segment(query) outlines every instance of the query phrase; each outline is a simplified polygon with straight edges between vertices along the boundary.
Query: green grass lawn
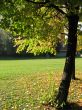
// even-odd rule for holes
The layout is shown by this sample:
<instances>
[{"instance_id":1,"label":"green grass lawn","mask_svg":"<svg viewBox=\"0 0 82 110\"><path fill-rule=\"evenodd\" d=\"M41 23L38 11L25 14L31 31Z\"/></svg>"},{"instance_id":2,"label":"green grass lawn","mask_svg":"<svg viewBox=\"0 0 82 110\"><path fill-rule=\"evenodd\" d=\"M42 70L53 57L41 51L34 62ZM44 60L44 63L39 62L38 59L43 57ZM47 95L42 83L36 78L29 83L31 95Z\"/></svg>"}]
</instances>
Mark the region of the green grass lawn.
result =
<instances>
[{"instance_id":1,"label":"green grass lawn","mask_svg":"<svg viewBox=\"0 0 82 110\"><path fill-rule=\"evenodd\" d=\"M0 77L5 77L9 76L9 77L26 74L43 73L41 72L56 72L54 71L58 72L56 71L60 72L60 71L62 72L63 70L65 59L30 59L28 60L0 60ZM77 58L76 61L76 71L80 71L81 73L82 69L82 58Z\"/></svg>"},{"instance_id":2,"label":"green grass lawn","mask_svg":"<svg viewBox=\"0 0 82 110\"><path fill-rule=\"evenodd\" d=\"M22 60L18 59L8 60L0 60L0 110L47 110L46 107L42 106L42 102L43 103L46 101L44 100L49 100L50 97L52 97L53 91L57 90L59 85L63 69L65 60L64 58L60 59L27 59ZM73 81L72 82L71 89L70 90L70 94L68 98L69 102L70 101L76 102L82 100L82 92L82 74L81 76L82 70L82 58L76 58L76 76L81 79L81 80ZM50 110L55 110L54 108L50 108ZM78 93L73 91L77 91L78 89ZM79 84L79 88L78 86Z\"/></svg>"}]
</instances>

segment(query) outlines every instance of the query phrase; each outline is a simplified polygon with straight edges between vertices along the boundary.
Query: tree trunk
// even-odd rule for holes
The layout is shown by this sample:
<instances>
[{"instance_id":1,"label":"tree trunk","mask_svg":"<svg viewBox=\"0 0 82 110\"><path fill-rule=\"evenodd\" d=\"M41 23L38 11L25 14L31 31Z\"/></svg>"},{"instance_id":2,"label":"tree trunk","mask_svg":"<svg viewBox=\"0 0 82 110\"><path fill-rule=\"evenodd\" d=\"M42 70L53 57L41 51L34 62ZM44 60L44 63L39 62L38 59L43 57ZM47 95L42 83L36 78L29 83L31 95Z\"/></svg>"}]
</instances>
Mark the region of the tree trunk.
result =
<instances>
[{"instance_id":1,"label":"tree trunk","mask_svg":"<svg viewBox=\"0 0 82 110\"><path fill-rule=\"evenodd\" d=\"M73 62L72 74L72 77L71 77L74 81L76 79L75 74L75 59Z\"/></svg>"},{"instance_id":2,"label":"tree trunk","mask_svg":"<svg viewBox=\"0 0 82 110\"><path fill-rule=\"evenodd\" d=\"M69 26L68 35L68 43L67 48L66 59L64 68L63 72L63 76L59 87L59 91L57 96L56 99L57 107L61 107L61 105L66 104L67 100L68 93L71 79L73 71L72 71L75 66L74 67L75 63L74 65L75 61L75 55L76 51L77 39L77 28L79 17L79 16L75 14L72 14L68 16L68 28ZM74 70L75 72L75 69Z\"/></svg>"}]
</instances>

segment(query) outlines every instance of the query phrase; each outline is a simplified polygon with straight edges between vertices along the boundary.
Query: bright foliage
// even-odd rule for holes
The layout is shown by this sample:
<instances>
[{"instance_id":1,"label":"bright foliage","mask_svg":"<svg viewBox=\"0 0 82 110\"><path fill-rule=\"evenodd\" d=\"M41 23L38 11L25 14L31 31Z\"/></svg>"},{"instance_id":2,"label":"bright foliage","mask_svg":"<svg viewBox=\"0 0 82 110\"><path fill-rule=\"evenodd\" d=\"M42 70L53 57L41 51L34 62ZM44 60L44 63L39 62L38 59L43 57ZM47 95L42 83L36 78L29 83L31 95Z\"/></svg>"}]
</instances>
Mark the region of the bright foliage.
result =
<instances>
[{"instance_id":1,"label":"bright foliage","mask_svg":"<svg viewBox=\"0 0 82 110\"><path fill-rule=\"evenodd\" d=\"M19 53L24 50L26 50L26 52L37 54L43 53L47 53L49 52L53 54L57 53L56 52L55 50L56 44L56 40L59 34L62 30L62 28L64 25L63 17L62 14L58 13L55 9L50 9L46 7L40 7L39 5L35 5L25 1L26 0L6 0L2 1L0 1L0 7L3 7L0 9L1 21L0 19L1 24L1 28L5 29L6 30L11 32L15 38L15 46L17 46L17 52L19 52Z\"/></svg>"}]
</instances>

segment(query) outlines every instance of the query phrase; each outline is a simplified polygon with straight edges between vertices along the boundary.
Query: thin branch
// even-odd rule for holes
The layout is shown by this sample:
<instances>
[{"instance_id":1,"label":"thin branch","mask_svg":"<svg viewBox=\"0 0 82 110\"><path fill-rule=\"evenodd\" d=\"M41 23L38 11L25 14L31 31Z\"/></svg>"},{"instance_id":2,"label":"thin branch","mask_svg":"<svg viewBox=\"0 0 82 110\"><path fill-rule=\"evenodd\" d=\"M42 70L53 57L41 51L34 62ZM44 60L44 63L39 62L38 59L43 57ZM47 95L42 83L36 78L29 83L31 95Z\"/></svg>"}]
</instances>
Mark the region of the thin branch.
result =
<instances>
[{"instance_id":1,"label":"thin branch","mask_svg":"<svg viewBox=\"0 0 82 110\"><path fill-rule=\"evenodd\" d=\"M68 34L66 33L60 33L66 35L68 36Z\"/></svg>"},{"instance_id":2,"label":"thin branch","mask_svg":"<svg viewBox=\"0 0 82 110\"><path fill-rule=\"evenodd\" d=\"M53 17L59 18L57 19L61 20L63 16L58 15L61 13L55 13L57 14Z\"/></svg>"},{"instance_id":3,"label":"thin branch","mask_svg":"<svg viewBox=\"0 0 82 110\"><path fill-rule=\"evenodd\" d=\"M25 1L30 2L34 4L40 4L44 5L50 2L46 0L45 2L36 2L31 0L27 0Z\"/></svg>"}]
</instances>

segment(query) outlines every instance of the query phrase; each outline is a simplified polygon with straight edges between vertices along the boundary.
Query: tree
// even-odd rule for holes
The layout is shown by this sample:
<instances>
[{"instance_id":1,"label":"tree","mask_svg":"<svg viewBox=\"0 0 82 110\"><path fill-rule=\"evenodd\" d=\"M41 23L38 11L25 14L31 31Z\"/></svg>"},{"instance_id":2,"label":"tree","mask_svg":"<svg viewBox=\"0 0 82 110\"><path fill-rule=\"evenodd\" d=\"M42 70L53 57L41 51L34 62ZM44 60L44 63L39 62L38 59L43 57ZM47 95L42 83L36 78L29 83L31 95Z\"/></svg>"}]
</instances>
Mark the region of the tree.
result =
<instances>
[{"instance_id":1,"label":"tree","mask_svg":"<svg viewBox=\"0 0 82 110\"><path fill-rule=\"evenodd\" d=\"M63 73L62 79L60 84L58 93L56 98L56 102L58 105L59 108L62 105L66 104L67 100L68 93L70 85L71 78L72 76L73 68L76 68L74 67L75 61L75 57L77 41L77 30L78 22L80 14L81 7L82 3L80 0L73 0L75 1L71 0L26 0L27 2L27 4L30 10L33 9L34 14L32 13L31 12L32 19L34 23L37 22L38 22L39 26L36 25L36 27L42 26L43 27L46 25L47 28L48 30L52 30L53 25L52 24L54 23L50 23L50 26L49 23L45 24L45 25L40 25L43 24L44 23L39 24L39 20L41 23L41 20L44 21L41 19L36 17L35 18L34 13L36 15L36 10L37 8L44 7L45 10L45 7L51 10L52 9L58 10L56 11L60 13L63 15L63 16L67 18L68 22L68 33L67 50L66 59L64 68ZM29 26L32 30L34 29L34 33L36 33L37 34L33 34L35 35L35 39L34 40L33 35L30 34L28 34L32 36L28 37L29 39L29 41L27 40L22 40L24 39L23 35L22 38L23 39L19 38L23 45L21 45L20 49L19 47L19 51L22 47L24 49L26 47L26 43L28 47L29 44L29 42L30 40L30 49L28 48L28 50L32 50L33 44L38 44L33 46L36 46L34 47L39 46L40 48L40 44L44 45L41 43L37 43L37 38L36 35L39 34L40 29L43 29L41 28L37 29L33 27L35 27L35 25L32 26L32 25L27 26L26 24L27 29L28 28L29 31ZM21 6L21 2L18 0L14 1L14 0L13 1L11 0L13 5L16 9L17 11L18 12L14 11L12 12L17 12L15 13L13 14L17 14L16 13L19 12L19 15L21 15L21 11L23 12L23 4ZM13 26L15 27L16 25L16 29L18 29L17 26L19 26L20 23L18 21L18 25L15 19L15 22L17 24ZM38 41L41 41L41 35L40 33ZM6 6L10 6L8 2L7 2ZM46 49L51 51L51 48L48 48ZM31 14L29 13L28 15L26 14L28 17ZM18 46L20 43L21 42L17 42ZM46 28L43 28L44 29L45 33ZM26 1L25 3L24 7L26 5ZM20 4L19 5L19 8L18 5L16 3ZM12 22L13 20L14 16L13 18L12 16ZM22 2L25 1L23 0L22 0ZM49 38L48 43L50 40ZM26 12L26 10L25 10L25 14ZM27 19L29 17L25 18ZM31 32L31 31L28 32L32 33ZM35 50L33 51L32 52L36 51ZM19 31L20 33L20 28ZM44 42L46 41L45 39ZM51 46L50 43L49 45ZM17 30L16 32L18 32ZM57 32L59 32L58 30ZM48 35L47 33L46 35ZM36 43L34 43L35 41ZM25 8L24 8L25 9L27 9Z\"/></svg>"},{"instance_id":2,"label":"tree","mask_svg":"<svg viewBox=\"0 0 82 110\"><path fill-rule=\"evenodd\" d=\"M62 105L66 104L67 100L68 93L71 79L72 75L72 71L74 67L75 61L76 48L77 44L77 29L79 17L80 11L79 13L80 7L82 3L80 0L74 0L76 1L70 0L61 0L61 1L59 0L55 1L57 0L53 1L49 0L41 1L43 0L38 1L36 0L34 1L30 0L26 0L28 1L35 4L39 4L43 6L49 7L50 8L54 8L58 11L66 16L68 21L68 32L67 51L65 65L64 67L62 79L59 87L59 91L57 96L56 98L56 102L58 105L59 108ZM62 11L61 7L65 8Z\"/></svg>"},{"instance_id":3,"label":"tree","mask_svg":"<svg viewBox=\"0 0 82 110\"><path fill-rule=\"evenodd\" d=\"M13 38L11 34L7 32L2 29L0 29L0 55L11 55L15 53L13 45Z\"/></svg>"},{"instance_id":4,"label":"tree","mask_svg":"<svg viewBox=\"0 0 82 110\"><path fill-rule=\"evenodd\" d=\"M82 49L82 22L79 22L78 31L78 37L77 48L77 52L80 52Z\"/></svg>"}]
</instances>

